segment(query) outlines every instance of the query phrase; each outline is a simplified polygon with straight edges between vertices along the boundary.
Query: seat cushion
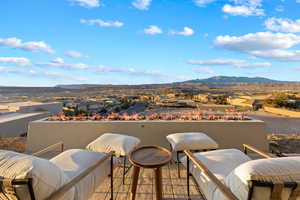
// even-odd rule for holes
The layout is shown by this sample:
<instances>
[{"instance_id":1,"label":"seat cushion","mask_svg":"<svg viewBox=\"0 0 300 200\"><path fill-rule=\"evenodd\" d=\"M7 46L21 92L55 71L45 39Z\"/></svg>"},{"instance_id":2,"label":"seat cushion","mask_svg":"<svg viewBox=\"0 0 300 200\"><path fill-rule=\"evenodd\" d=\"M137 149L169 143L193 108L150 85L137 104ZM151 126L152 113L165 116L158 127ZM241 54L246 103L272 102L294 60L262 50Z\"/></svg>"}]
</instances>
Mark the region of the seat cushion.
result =
<instances>
[{"instance_id":1,"label":"seat cushion","mask_svg":"<svg viewBox=\"0 0 300 200\"><path fill-rule=\"evenodd\" d=\"M225 179L225 183L231 190L239 199L247 199L248 195L249 187L249 181L254 180L258 181L277 182L287 182L300 181L300 157L288 157L286 158L280 158L262 159L250 161L243 164L238 167L231 172ZM270 199L271 192L270 188L257 187L254 191L254 196L259 197L259 199L265 200ZM291 190L286 188L283 194L282 199L288 199ZM227 199L221 196L221 192L217 191L215 195L215 199Z\"/></svg>"},{"instance_id":2,"label":"seat cushion","mask_svg":"<svg viewBox=\"0 0 300 200\"><path fill-rule=\"evenodd\" d=\"M189 150L201 150L216 149L218 148L218 144L211 138L206 135L206 134L198 132L187 132L185 133L179 133L171 134L167 136L167 139L172 146L172 149L176 151Z\"/></svg>"},{"instance_id":3,"label":"seat cushion","mask_svg":"<svg viewBox=\"0 0 300 200\"><path fill-rule=\"evenodd\" d=\"M105 133L89 144L88 144L86 148L91 151L107 153L111 151L115 151L116 156L126 156L139 145L140 141L138 138L121 134Z\"/></svg>"},{"instance_id":4,"label":"seat cushion","mask_svg":"<svg viewBox=\"0 0 300 200\"><path fill-rule=\"evenodd\" d=\"M241 164L251 160L251 159L242 152L238 150L234 149L227 149L223 150L216 150L207 152L195 153L195 157L203 163L219 180L223 181L228 174L234 169ZM213 195L216 189L216 187L206 175L202 173L200 169L192 162L190 162L190 171L196 180L200 188L204 194L207 199L213 199ZM182 161L186 167L186 155L182 160Z\"/></svg>"},{"instance_id":5,"label":"seat cushion","mask_svg":"<svg viewBox=\"0 0 300 200\"><path fill-rule=\"evenodd\" d=\"M0 150L0 176L5 178L20 179L33 178L33 188L36 199L44 199L57 190L65 184L69 182L70 179L67 177L61 169L51 162L47 160L32 156L28 155L4 150ZM74 194L74 189L72 189L64 195L61 199L73 200ZM29 195L25 187L24 190L19 190L20 194L22 192L21 199L29 199Z\"/></svg>"},{"instance_id":6,"label":"seat cushion","mask_svg":"<svg viewBox=\"0 0 300 200\"><path fill-rule=\"evenodd\" d=\"M72 149L66 151L51 159L50 161L56 165L67 175L70 180L74 179L74 178L89 167L97 161L95 160L101 159L106 153L91 152L91 151L76 149ZM110 171L110 159L107 159L95 169L88 175L77 184L75 186L75 200L84 200L91 196L99 185L103 182L105 178L109 175Z\"/></svg>"}]
</instances>

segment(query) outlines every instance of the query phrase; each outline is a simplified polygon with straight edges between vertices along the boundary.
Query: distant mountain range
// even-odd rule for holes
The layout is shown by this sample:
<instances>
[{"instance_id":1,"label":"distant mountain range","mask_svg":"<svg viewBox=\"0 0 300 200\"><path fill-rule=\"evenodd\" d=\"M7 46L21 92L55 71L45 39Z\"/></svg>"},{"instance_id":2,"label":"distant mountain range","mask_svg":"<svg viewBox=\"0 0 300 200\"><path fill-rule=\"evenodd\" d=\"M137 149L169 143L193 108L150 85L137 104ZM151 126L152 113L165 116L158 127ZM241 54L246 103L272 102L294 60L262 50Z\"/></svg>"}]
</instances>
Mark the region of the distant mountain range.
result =
<instances>
[{"instance_id":1,"label":"distant mountain range","mask_svg":"<svg viewBox=\"0 0 300 200\"><path fill-rule=\"evenodd\" d=\"M0 96L23 96L46 93L61 93L76 92L80 92L84 90L98 90L110 88L123 89L127 88L132 89L153 89L165 87L165 86L170 87L181 87L199 85L207 86L212 87L227 87L236 86L243 87L252 86L257 87L257 84L262 84L261 87L265 87L264 83L265 84L272 84L272 87L276 85L282 88L286 88L290 87L293 91L294 86L300 87L300 81L280 81L266 78L262 77L245 77L223 76L216 76L204 79L199 79L189 80L181 82L168 83L162 84L154 84L132 85L122 85L100 84L78 84L58 85L54 87L24 87L4 86L0 87Z\"/></svg>"},{"instance_id":2,"label":"distant mountain range","mask_svg":"<svg viewBox=\"0 0 300 200\"><path fill-rule=\"evenodd\" d=\"M205 79L198 79L190 80L182 82L183 83L200 83L204 84L215 83L286 83L289 81L280 81L266 78L262 77L244 77L226 76L215 76Z\"/></svg>"},{"instance_id":3,"label":"distant mountain range","mask_svg":"<svg viewBox=\"0 0 300 200\"><path fill-rule=\"evenodd\" d=\"M181 82L168 83L164 84L148 84L148 86L151 85L172 85L189 84L193 84L214 85L224 85L224 86L228 85L232 85L240 83L260 83L264 84L271 83L275 84L278 83L297 83L299 82L280 81L266 78L262 77L245 77L225 76L215 76L209 78L203 79L199 79L189 80ZM98 84L75 84L73 85L57 85L56 87L60 88L69 89L80 89L87 88L106 87L116 87L116 85L102 84L104 85ZM126 85L118 85L121 86L132 87L134 86Z\"/></svg>"}]
</instances>

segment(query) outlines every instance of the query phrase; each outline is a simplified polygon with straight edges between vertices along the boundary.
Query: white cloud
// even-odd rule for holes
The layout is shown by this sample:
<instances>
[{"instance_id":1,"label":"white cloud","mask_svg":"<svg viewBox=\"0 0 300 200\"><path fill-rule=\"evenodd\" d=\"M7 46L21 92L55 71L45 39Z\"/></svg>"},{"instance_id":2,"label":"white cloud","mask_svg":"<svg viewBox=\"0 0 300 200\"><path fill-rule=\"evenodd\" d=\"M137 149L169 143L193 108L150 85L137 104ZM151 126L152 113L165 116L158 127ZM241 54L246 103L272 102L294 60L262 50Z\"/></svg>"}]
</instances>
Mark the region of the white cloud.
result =
<instances>
[{"instance_id":1,"label":"white cloud","mask_svg":"<svg viewBox=\"0 0 300 200\"><path fill-rule=\"evenodd\" d=\"M281 61L300 61L299 55L300 51L298 50L286 50L300 43L300 36L295 34L289 33L277 33L265 32L256 33L252 34L252 33L237 37L238 36L218 36L215 40L215 46L229 50L241 52L243 53L247 53L260 58L276 60Z\"/></svg>"},{"instance_id":2,"label":"white cloud","mask_svg":"<svg viewBox=\"0 0 300 200\"><path fill-rule=\"evenodd\" d=\"M210 60L188 60L188 63L191 64L195 65L214 66L232 66L241 68L245 67L254 67L252 68L259 67L268 67L272 65L271 63L267 62L263 62L247 63L247 61L246 60L236 59L212 59ZM201 67L200 69L202 69Z\"/></svg>"},{"instance_id":3,"label":"white cloud","mask_svg":"<svg viewBox=\"0 0 300 200\"><path fill-rule=\"evenodd\" d=\"M230 50L238 51L243 52L247 52L265 50L269 50L287 48L293 47L295 45L300 43L300 36L294 34L288 33L289 34L279 33L263 32L260 32L256 33L251 33L241 36L231 36L227 35L223 36L218 36L215 40L214 42L215 46Z\"/></svg>"},{"instance_id":4,"label":"white cloud","mask_svg":"<svg viewBox=\"0 0 300 200\"><path fill-rule=\"evenodd\" d=\"M11 48L17 49L21 49L26 51L39 52L43 52L51 54L55 52L54 51L49 45L42 41L38 41L22 42L22 40L17 38L11 38L1 39L0 37L0 46L5 46Z\"/></svg>"},{"instance_id":5,"label":"white cloud","mask_svg":"<svg viewBox=\"0 0 300 200\"><path fill-rule=\"evenodd\" d=\"M255 63L242 63L234 65L235 67L244 68L257 68L264 67L268 67L272 66L272 64L268 62L257 62Z\"/></svg>"},{"instance_id":6,"label":"white cloud","mask_svg":"<svg viewBox=\"0 0 300 200\"><path fill-rule=\"evenodd\" d=\"M58 58L60 57L56 58L51 61L52 63L56 63L60 64L64 63L64 62L63 58Z\"/></svg>"},{"instance_id":7,"label":"white cloud","mask_svg":"<svg viewBox=\"0 0 300 200\"><path fill-rule=\"evenodd\" d=\"M295 61L296 62L300 61L300 50L287 50L275 49L277 50L263 51L255 51L251 53L257 57L258 57L266 59L281 61L287 62L291 62Z\"/></svg>"},{"instance_id":8,"label":"white cloud","mask_svg":"<svg viewBox=\"0 0 300 200\"><path fill-rule=\"evenodd\" d=\"M1 63L14 64L20 66L31 66L31 63L29 59L28 58L18 57L0 57L0 61Z\"/></svg>"},{"instance_id":9,"label":"white cloud","mask_svg":"<svg viewBox=\"0 0 300 200\"><path fill-rule=\"evenodd\" d=\"M140 10L148 10L152 0L134 0L132 3L132 5L136 8Z\"/></svg>"},{"instance_id":10,"label":"white cloud","mask_svg":"<svg viewBox=\"0 0 300 200\"><path fill-rule=\"evenodd\" d=\"M195 68L191 69L195 72L200 73L206 73L211 74L215 72L211 69L207 67L198 67L200 68Z\"/></svg>"},{"instance_id":11,"label":"white cloud","mask_svg":"<svg viewBox=\"0 0 300 200\"><path fill-rule=\"evenodd\" d=\"M222 11L230 15L237 16L263 16L264 14L264 9L261 8L263 0L227 0L222 2L228 2L222 7ZM208 4L213 3L211 2L220 1L218 0L193 0L197 6L204 7Z\"/></svg>"},{"instance_id":12,"label":"white cloud","mask_svg":"<svg viewBox=\"0 0 300 200\"><path fill-rule=\"evenodd\" d=\"M246 62L244 61L246 60L234 59L214 59L210 60L188 60L189 65L190 64L199 65L209 65L213 66L226 65L234 65L242 63Z\"/></svg>"},{"instance_id":13,"label":"white cloud","mask_svg":"<svg viewBox=\"0 0 300 200\"><path fill-rule=\"evenodd\" d=\"M154 76L165 77L171 77L173 76L168 73L160 72L161 71L149 70L144 70L144 71L133 69L135 68L128 68L114 67L102 65L90 65L82 63L73 64L69 64L65 63L63 59L59 58L56 58L49 62L46 62L36 63L36 65L48 67L53 67L69 69L76 69L80 70L85 69L91 70L99 74L108 73L117 73L130 75L143 76L149 76L156 77Z\"/></svg>"},{"instance_id":14,"label":"white cloud","mask_svg":"<svg viewBox=\"0 0 300 200\"><path fill-rule=\"evenodd\" d=\"M42 66L51 67L55 67L69 69L86 69L91 68L93 67L86 64L82 63L69 64L64 62L64 60L59 58L57 60L57 58L49 62L44 62L36 63L37 65Z\"/></svg>"},{"instance_id":15,"label":"white cloud","mask_svg":"<svg viewBox=\"0 0 300 200\"><path fill-rule=\"evenodd\" d=\"M188 27L184 27L183 31L170 31L170 34L175 35L177 35L190 36L194 34L194 30Z\"/></svg>"},{"instance_id":16,"label":"white cloud","mask_svg":"<svg viewBox=\"0 0 300 200\"><path fill-rule=\"evenodd\" d=\"M123 22L117 21L104 21L100 19L94 19L88 20L82 19L81 18L80 23L85 24L93 25L96 24L100 26L101 27L121 27L125 24Z\"/></svg>"},{"instance_id":17,"label":"white cloud","mask_svg":"<svg viewBox=\"0 0 300 200\"><path fill-rule=\"evenodd\" d=\"M264 10L256 7L250 7L243 5L233 6L229 4L225 4L222 9L223 12L233 16L263 16L264 14Z\"/></svg>"},{"instance_id":18,"label":"white cloud","mask_svg":"<svg viewBox=\"0 0 300 200\"><path fill-rule=\"evenodd\" d=\"M279 18L273 18L275 17L271 18L270 18L265 21L264 24L267 29L272 31L285 32L297 33L300 32L300 19L295 20Z\"/></svg>"},{"instance_id":19,"label":"white cloud","mask_svg":"<svg viewBox=\"0 0 300 200\"><path fill-rule=\"evenodd\" d=\"M147 29L144 29L144 33L147 34L153 35L158 34L162 34L163 32L159 27L154 25L150 25Z\"/></svg>"},{"instance_id":20,"label":"white cloud","mask_svg":"<svg viewBox=\"0 0 300 200\"><path fill-rule=\"evenodd\" d=\"M284 8L285 10L284 6L280 5L276 7L275 10L275 11L280 12L284 12Z\"/></svg>"},{"instance_id":21,"label":"white cloud","mask_svg":"<svg viewBox=\"0 0 300 200\"><path fill-rule=\"evenodd\" d=\"M102 65L98 65L93 67L96 72L101 73L118 73L130 75L143 76L160 77L164 77L175 78L170 73L166 73L158 71L152 70L147 70L141 71L143 70L137 70L133 68L125 68L106 66Z\"/></svg>"},{"instance_id":22,"label":"white cloud","mask_svg":"<svg viewBox=\"0 0 300 200\"><path fill-rule=\"evenodd\" d=\"M202 7L206 6L206 5L211 3L217 0L194 0L195 4L198 6Z\"/></svg>"},{"instance_id":23,"label":"white cloud","mask_svg":"<svg viewBox=\"0 0 300 200\"><path fill-rule=\"evenodd\" d=\"M79 5L80 6L88 8L92 8L101 6L101 2L98 0L68 0L74 3Z\"/></svg>"},{"instance_id":24,"label":"white cloud","mask_svg":"<svg viewBox=\"0 0 300 200\"><path fill-rule=\"evenodd\" d=\"M24 76L38 77L54 79L68 80L83 81L87 81L88 79L84 77L74 76L72 75L59 72L51 72L39 71L31 70L13 69L9 68L0 66L0 72L5 73L11 74L26 75Z\"/></svg>"},{"instance_id":25,"label":"white cloud","mask_svg":"<svg viewBox=\"0 0 300 200\"><path fill-rule=\"evenodd\" d=\"M80 52L76 51L71 50L73 51L69 51L65 54L68 56L74 58L84 58L89 57L84 55Z\"/></svg>"},{"instance_id":26,"label":"white cloud","mask_svg":"<svg viewBox=\"0 0 300 200\"><path fill-rule=\"evenodd\" d=\"M300 3L300 0L296 0L296 3Z\"/></svg>"}]
</instances>

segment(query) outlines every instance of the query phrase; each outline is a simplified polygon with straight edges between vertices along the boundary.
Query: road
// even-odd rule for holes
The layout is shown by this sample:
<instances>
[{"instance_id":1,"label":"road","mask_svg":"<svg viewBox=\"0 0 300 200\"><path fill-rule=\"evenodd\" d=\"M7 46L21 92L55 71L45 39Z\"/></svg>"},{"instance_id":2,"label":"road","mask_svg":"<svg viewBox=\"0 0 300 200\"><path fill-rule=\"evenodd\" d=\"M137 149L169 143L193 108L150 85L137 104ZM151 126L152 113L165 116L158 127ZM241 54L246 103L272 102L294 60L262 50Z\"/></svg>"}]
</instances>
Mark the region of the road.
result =
<instances>
[{"instance_id":1,"label":"road","mask_svg":"<svg viewBox=\"0 0 300 200\"><path fill-rule=\"evenodd\" d=\"M300 134L300 118L291 118L273 114L264 112L262 111L258 111L256 112L252 112L247 115L253 118L265 121L267 128L268 133L273 133L292 134Z\"/></svg>"}]
</instances>

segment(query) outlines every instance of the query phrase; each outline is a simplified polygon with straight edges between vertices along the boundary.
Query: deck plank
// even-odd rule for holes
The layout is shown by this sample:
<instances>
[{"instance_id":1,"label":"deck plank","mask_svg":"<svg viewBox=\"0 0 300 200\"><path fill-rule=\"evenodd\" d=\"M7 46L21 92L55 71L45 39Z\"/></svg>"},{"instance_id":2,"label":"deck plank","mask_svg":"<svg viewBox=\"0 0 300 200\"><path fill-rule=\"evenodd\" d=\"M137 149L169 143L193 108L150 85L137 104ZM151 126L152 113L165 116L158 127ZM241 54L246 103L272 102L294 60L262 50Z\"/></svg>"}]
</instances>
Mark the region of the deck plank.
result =
<instances>
[{"instance_id":1,"label":"deck plank","mask_svg":"<svg viewBox=\"0 0 300 200\"><path fill-rule=\"evenodd\" d=\"M162 172L163 190L164 200L187 200L188 198L187 194L186 177L186 171L181 165L181 174L182 176L179 180L177 173L177 166L173 163L163 167ZM154 174L153 170L149 169L141 169L138 185L136 197L137 200L156 200L154 184ZM132 168L126 175L126 180L124 185L122 182L122 172L123 172L121 167L117 167L114 171L114 200L130 200L130 193L132 174ZM108 176L103 183L99 186L93 196L88 200L110 200L110 180ZM191 179L190 183L191 187L191 200L204 200L200 193L198 191L194 182Z\"/></svg>"}]
</instances>

